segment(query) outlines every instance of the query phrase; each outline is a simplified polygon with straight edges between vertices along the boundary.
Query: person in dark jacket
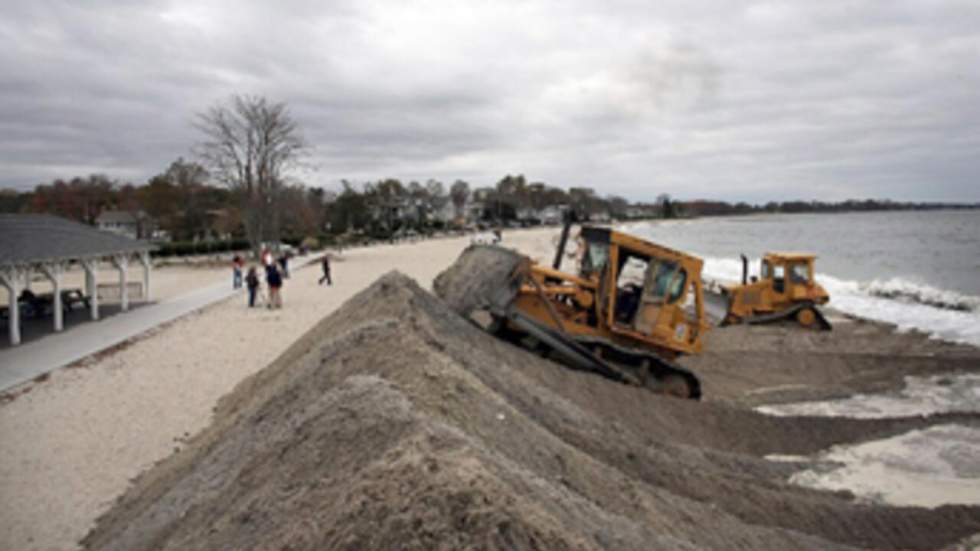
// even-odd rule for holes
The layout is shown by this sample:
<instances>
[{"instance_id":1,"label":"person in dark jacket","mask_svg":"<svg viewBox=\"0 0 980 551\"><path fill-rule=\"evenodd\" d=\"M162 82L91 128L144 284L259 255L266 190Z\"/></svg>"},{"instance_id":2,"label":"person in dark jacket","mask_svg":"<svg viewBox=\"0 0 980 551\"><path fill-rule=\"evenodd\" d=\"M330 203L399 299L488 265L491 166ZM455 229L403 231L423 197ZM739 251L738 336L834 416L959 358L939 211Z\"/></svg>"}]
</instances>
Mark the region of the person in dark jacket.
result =
<instances>
[{"instance_id":1,"label":"person in dark jacket","mask_svg":"<svg viewBox=\"0 0 980 551\"><path fill-rule=\"evenodd\" d=\"M281 288L283 283L282 276L275 264L271 264L265 269L267 270L266 279L269 289L269 297L268 308L282 308Z\"/></svg>"},{"instance_id":2,"label":"person in dark jacket","mask_svg":"<svg viewBox=\"0 0 980 551\"><path fill-rule=\"evenodd\" d=\"M254 307L256 294L258 290L260 283L255 267L250 267L245 280L247 286L249 299L248 306L250 307Z\"/></svg>"},{"instance_id":3,"label":"person in dark jacket","mask_svg":"<svg viewBox=\"0 0 980 551\"><path fill-rule=\"evenodd\" d=\"M322 258L321 264L323 273L323 277L320 278L319 283L321 286L325 280L328 285L332 285L331 274L331 269L330 265L329 256L325 254Z\"/></svg>"}]
</instances>

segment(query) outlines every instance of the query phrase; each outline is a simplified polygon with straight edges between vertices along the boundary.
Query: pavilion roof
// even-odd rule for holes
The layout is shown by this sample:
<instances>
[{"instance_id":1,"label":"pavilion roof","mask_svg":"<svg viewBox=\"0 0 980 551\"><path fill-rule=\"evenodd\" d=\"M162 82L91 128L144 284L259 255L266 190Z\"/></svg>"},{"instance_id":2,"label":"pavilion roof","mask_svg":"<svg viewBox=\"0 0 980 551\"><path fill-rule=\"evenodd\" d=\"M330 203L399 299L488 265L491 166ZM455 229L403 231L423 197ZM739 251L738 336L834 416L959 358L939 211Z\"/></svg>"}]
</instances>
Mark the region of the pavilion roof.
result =
<instances>
[{"instance_id":1,"label":"pavilion roof","mask_svg":"<svg viewBox=\"0 0 980 551\"><path fill-rule=\"evenodd\" d=\"M0 268L46 262L65 261L104 257L116 254L127 254L148 251L156 247L151 243L104 231L76 222L55 216L39 214L0 214Z\"/></svg>"}]
</instances>

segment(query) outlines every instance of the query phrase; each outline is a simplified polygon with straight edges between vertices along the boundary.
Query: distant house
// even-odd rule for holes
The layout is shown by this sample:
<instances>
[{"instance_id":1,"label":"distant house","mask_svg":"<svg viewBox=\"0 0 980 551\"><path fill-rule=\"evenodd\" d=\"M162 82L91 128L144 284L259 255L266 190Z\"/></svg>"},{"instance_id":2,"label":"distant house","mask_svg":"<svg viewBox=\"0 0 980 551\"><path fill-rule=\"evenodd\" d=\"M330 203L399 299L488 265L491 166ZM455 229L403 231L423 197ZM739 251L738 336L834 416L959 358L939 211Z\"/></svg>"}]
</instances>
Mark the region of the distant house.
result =
<instances>
[{"instance_id":1,"label":"distant house","mask_svg":"<svg viewBox=\"0 0 980 551\"><path fill-rule=\"evenodd\" d=\"M553 225L556 224L561 224L563 220L563 213L568 208L564 205L550 205L541 210L539 214L539 218L543 224Z\"/></svg>"},{"instance_id":2,"label":"distant house","mask_svg":"<svg viewBox=\"0 0 980 551\"><path fill-rule=\"evenodd\" d=\"M516 209L516 216L517 220L524 222L540 222L540 211L531 207L520 207Z\"/></svg>"},{"instance_id":3,"label":"distant house","mask_svg":"<svg viewBox=\"0 0 980 551\"><path fill-rule=\"evenodd\" d=\"M143 211L107 210L101 212L95 221L98 229L137 239L151 238L157 228L156 222L147 214Z\"/></svg>"},{"instance_id":4,"label":"distant house","mask_svg":"<svg viewBox=\"0 0 980 551\"><path fill-rule=\"evenodd\" d=\"M412 224L420 221L424 219L426 212L426 208L421 200L415 200L409 197L395 197L388 200L371 206L370 211L372 219L384 225L392 224L392 228L404 223Z\"/></svg>"},{"instance_id":5,"label":"distant house","mask_svg":"<svg viewBox=\"0 0 980 551\"><path fill-rule=\"evenodd\" d=\"M465 206L465 217L468 224L476 223L484 218L484 212L487 207L485 202L481 200L474 200L468 202Z\"/></svg>"},{"instance_id":6,"label":"distant house","mask_svg":"<svg viewBox=\"0 0 980 551\"><path fill-rule=\"evenodd\" d=\"M447 224L456 221L457 217L456 211L457 211L456 207L450 200L444 200L441 205L433 208L429 213L430 219Z\"/></svg>"},{"instance_id":7,"label":"distant house","mask_svg":"<svg viewBox=\"0 0 980 551\"><path fill-rule=\"evenodd\" d=\"M611 217L609 211L605 209L595 209L588 213L590 222L607 223L611 221Z\"/></svg>"},{"instance_id":8,"label":"distant house","mask_svg":"<svg viewBox=\"0 0 980 551\"><path fill-rule=\"evenodd\" d=\"M658 212L658 207L651 205L637 204L639 205L633 205L627 208L625 212L627 218L632 219L652 218L657 216Z\"/></svg>"}]
</instances>

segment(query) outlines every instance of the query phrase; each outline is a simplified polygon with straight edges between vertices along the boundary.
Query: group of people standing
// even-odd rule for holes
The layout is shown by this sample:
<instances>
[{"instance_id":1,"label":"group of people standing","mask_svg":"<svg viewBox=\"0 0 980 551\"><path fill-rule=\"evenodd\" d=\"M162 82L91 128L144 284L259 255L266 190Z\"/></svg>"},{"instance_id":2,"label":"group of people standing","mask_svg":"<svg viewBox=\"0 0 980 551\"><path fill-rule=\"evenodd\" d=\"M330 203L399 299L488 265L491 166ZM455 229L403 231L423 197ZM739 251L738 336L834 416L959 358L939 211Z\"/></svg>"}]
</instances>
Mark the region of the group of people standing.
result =
<instances>
[{"instance_id":1,"label":"group of people standing","mask_svg":"<svg viewBox=\"0 0 980 551\"><path fill-rule=\"evenodd\" d=\"M245 259L240 255L235 255L232 261L233 273L233 288L238 289L242 287L243 281L248 291L248 306L254 308L257 296L262 297L268 309L278 309L282 307L282 292L283 280L289 278L289 261L291 255L287 252L275 259L269 249L263 249L259 255L260 267L250 266L243 279L245 267ZM329 256L324 255L321 261L323 274L318 283L322 285L325 280L328 285L332 285ZM268 289L268 298L262 294L262 280L259 275L259 269L264 270L264 280Z\"/></svg>"},{"instance_id":2,"label":"group of people standing","mask_svg":"<svg viewBox=\"0 0 980 551\"><path fill-rule=\"evenodd\" d=\"M250 266L244 277L244 283L248 292L248 307L254 307L256 303L256 298L261 295L268 309L282 308L282 298L281 291L283 284L283 280L289 277L288 265L289 261L289 254L285 253L274 259L272 253L267 249L263 249L259 256L260 267ZM243 286L243 274L245 267L245 259L237 254L232 260L233 274L233 288L237 289ZM261 294L262 288L262 280L259 275L259 269L264 271L264 278L268 291L267 297Z\"/></svg>"}]
</instances>

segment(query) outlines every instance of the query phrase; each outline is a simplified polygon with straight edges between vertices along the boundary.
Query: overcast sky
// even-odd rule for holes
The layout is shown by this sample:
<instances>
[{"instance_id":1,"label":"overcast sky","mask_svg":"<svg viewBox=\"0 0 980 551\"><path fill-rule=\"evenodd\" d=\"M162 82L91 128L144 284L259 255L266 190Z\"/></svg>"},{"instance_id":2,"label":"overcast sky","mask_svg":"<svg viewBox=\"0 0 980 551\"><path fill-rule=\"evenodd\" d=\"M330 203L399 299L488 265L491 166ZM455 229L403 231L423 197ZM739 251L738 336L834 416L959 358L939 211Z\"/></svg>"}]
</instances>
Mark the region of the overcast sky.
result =
<instances>
[{"instance_id":1,"label":"overcast sky","mask_svg":"<svg viewBox=\"0 0 980 551\"><path fill-rule=\"evenodd\" d=\"M509 172L558 186L591 186L601 193L648 201L663 191L678 197L734 200L883 198L980 202L980 2L931 0L758 2L630 1L479 2L451 1L337 2L309 1L247 2L69 1L4 2L0 32L0 187L30 188L39 183L93 173L141 183L180 156L189 157L199 135L192 125L195 114L235 93L256 94L287 103L311 147L305 183L334 189L340 180L413 179L468 180L473 186L490 185Z\"/></svg>"}]
</instances>

